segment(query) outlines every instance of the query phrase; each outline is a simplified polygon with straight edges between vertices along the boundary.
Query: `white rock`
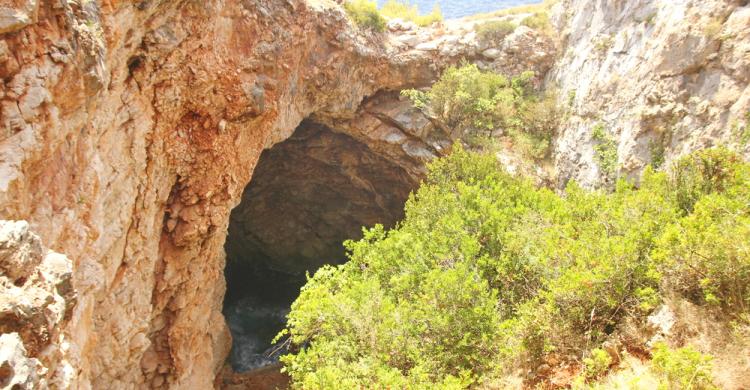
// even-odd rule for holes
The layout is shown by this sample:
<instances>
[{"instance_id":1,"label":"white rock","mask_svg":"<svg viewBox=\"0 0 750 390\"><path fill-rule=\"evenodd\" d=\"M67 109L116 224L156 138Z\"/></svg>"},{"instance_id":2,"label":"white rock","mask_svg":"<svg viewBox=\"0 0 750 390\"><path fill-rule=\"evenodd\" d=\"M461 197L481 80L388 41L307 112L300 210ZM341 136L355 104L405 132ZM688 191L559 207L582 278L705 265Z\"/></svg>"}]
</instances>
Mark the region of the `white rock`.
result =
<instances>
[{"instance_id":1,"label":"white rock","mask_svg":"<svg viewBox=\"0 0 750 390\"><path fill-rule=\"evenodd\" d=\"M4 389L20 388L24 389L41 388L45 388L44 382L39 379L40 374L44 374L44 370L38 359L28 357L21 338L17 332L0 335L0 365L3 369L3 371L8 370L9 377L3 379L2 385Z\"/></svg>"},{"instance_id":2,"label":"white rock","mask_svg":"<svg viewBox=\"0 0 750 390\"><path fill-rule=\"evenodd\" d=\"M406 35L401 35L396 37L396 40L411 47L418 45L420 41L418 36L412 34L408 34Z\"/></svg>"},{"instance_id":3,"label":"white rock","mask_svg":"<svg viewBox=\"0 0 750 390\"><path fill-rule=\"evenodd\" d=\"M415 49L423 51L437 51L440 43L440 41L436 40L432 40L432 41L420 43L421 44L416 45Z\"/></svg>"},{"instance_id":4,"label":"white rock","mask_svg":"<svg viewBox=\"0 0 750 390\"><path fill-rule=\"evenodd\" d=\"M484 50L482 53L483 56L491 59L495 59L499 58L502 54L503 53L499 50L495 48L489 48L491 49Z\"/></svg>"}]
</instances>

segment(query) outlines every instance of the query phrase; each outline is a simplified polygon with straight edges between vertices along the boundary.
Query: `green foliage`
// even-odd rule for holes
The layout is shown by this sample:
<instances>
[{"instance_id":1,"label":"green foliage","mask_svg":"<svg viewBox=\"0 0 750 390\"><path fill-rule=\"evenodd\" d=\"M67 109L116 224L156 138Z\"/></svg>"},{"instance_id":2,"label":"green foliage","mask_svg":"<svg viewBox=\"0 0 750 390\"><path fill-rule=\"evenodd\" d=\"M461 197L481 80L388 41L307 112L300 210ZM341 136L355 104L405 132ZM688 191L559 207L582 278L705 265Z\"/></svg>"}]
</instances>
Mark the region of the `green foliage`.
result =
<instances>
[{"instance_id":1,"label":"green foliage","mask_svg":"<svg viewBox=\"0 0 750 390\"><path fill-rule=\"evenodd\" d=\"M597 378L606 372L612 364L612 357L605 350L597 348L591 351L591 356L583 359L585 376L588 378Z\"/></svg>"},{"instance_id":2,"label":"green foliage","mask_svg":"<svg viewBox=\"0 0 750 390\"><path fill-rule=\"evenodd\" d=\"M572 182L562 196L505 173L493 155L466 151L457 143L451 155L431 162L426 180L406 204L406 218L390 232L379 226L365 230L363 240L346 242L351 261L341 266L322 268L310 279L289 314L288 331L294 352L281 358L296 388L455 388L480 387L521 361L538 362L552 350L563 356L578 355L600 344L628 317L642 317L658 305L662 289L675 283L710 292L722 303L745 312L750 280L747 239L750 234L750 165L729 157L722 149L700 152L689 161L702 161L702 156L722 155L720 172L733 172L719 183L711 176L712 187L698 195L695 207L685 213L674 193L676 174L646 170L639 189L620 180L612 193L586 191ZM672 386L682 386L687 374L695 378L694 387L708 380L705 358L688 350L656 350L653 364ZM591 380L605 372L612 362L606 352L595 348L584 362L586 376Z\"/></svg>"},{"instance_id":3,"label":"green foliage","mask_svg":"<svg viewBox=\"0 0 750 390\"><path fill-rule=\"evenodd\" d=\"M569 107L573 107L575 103L576 99L577 92L576 90L572 90L568 92L568 105Z\"/></svg>"},{"instance_id":4,"label":"green foliage","mask_svg":"<svg viewBox=\"0 0 750 390\"><path fill-rule=\"evenodd\" d=\"M484 14L478 14L467 17L468 20L473 20L486 19L492 17L498 17L511 16L523 14L532 14L540 12L549 12L553 6L559 2L559 0L543 0L541 3L529 4L512 7Z\"/></svg>"},{"instance_id":5,"label":"green foliage","mask_svg":"<svg viewBox=\"0 0 750 390\"><path fill-rule=\"evenodd\" d=\"M492 43L497 43L502 42L505 37L513 32L517 27L517 25L509 21L500 20L502 21L492 21L479 24L474 28L481 42Z\"/></svg>"},{"instance_id":6,"label":"green foliage","mask_svg":"<svg viewBox=\"0 0 750 390\"><path fill-rule=\"evenodd\" d=\"M716 16L711 18L705 25L703 29L704 36L710 39L718 39L723 28L723 21L720 17Z\"/></svg>"},{"instance_id":7,"label":"green foliage","mask_svg":"<svg viewBox=\"0 0 750 390\"><path fill-rule=\"evenodd\" d=\"M661 240L660 250L656 254L675 288L698 301L719 305L731 313L744 313L750 306L750 241L737 237L750 237L750 216L748 212L750 195L750 168L735 154L722 147L698 152L684 158L675 164L671 181L677 205L686 216L666 230Z\"/></svg>"},{"instance_id":8,"label":"green foliage","mask_svg":"<svg viewBox=\"0 0 750 390\"><path fill-rule=\"evenodd\" d=\"M466 129L472 127L479 129L492 130L505 124L505 113L514 109L513 105L517 96L523 94L523 90L516 89L510 81L501 75L489 72L483 72L474 64L448 68L438 81L427 92L408 90L402 92L412 100L416 107L428 109L450 128L455 129Z\"/></svg>"},{"instance_id":9,"label":"green foliage","mask_svg":"<svg viewBox=\"0 0 750 390\"><path fill-rule=\"evenodd\" d=\"M672 186L676 196L679 207L686 213L692 212L694 206L703 195L718 192L723 192L730 187L734 187L746 180L746 172L739 156L724 148L716 148L697 152L678 161L672 169Z\"/></svg>"},{"instance_id":10,"label":"green foliage","mask_svg":"<svg viewBox=\"0 0 750 390\"><path fill-rule=\"evenodd\" d=\"M604 54L612 48L614 44L614 38L610 35L605 35L600 37L595 40L595 48L599 53Z\"/></svg>"},{"instance_id":11,"label":"green foliage","mask_svg":"<svg viewBox=\"0 0 750 390\"><path fill-rule=\"evenodd\" d=\"M674 350L671 349L663 343L657 343L654 347L652 363L652 367L657 373L661 374L663 381L659 388L666 390L701 390L718 389L712 382L711 376L712 364L713 358L709 355L704 355L690 346Z\"/></svg>"},{"instance_id":12,"label":"green foliage","mask_svg":"<svg viewBox=\"0 0 750 390\"><path fill-rule=\"evenodd\" d=\"M537 12L532 15L527 17L521 21L521 25L526 26L530 28L547 32L551 30L551 25L549 15L546 11L540 11L542 12Z\"/></svg>"},{"instance_id":13,"label":"green foliage","mask_svg":"<svg viewBox=\"0 0 750 390\"><path fill-rule=\"evenodd\" d=\"M744 124L742 125L737 121L734 122L731 129L733 134L736 138L740 146L744 148L750 144L750 111L747 111L744 118Z\"/></svg>"},{"instance_id":14,"label":"green foliage","mask_svg":"<svg viewBox=\"0 0 750 390\"><path fill-rule=\"evenodd\" d=\"M380 11L383 16L393 19L398 18L415 23L420 26L427 26L442 21L443 19L442 13L438 3L435 4L432 11L426 15L420 15L417 6L401 0L388 0L383 6Z\"/></svg>"},{"instance_id":15,"label":"green foliage","mask_svg":"<svg viewBox=\"0 0 750 390\"><path fill-rule=\"evenodd\" d=\"M497 130L502 130L513 138L521 149L528 155L535 158L543 158L548 154L549 146L559 122L559 114L554 96L542 96L532 93L529 83L534 76L533 72L525 72L510 80L499 74L481 71L475 64L458 67L450 67L428 91L406 90L401 93L410 98L416 107L422 109L438 120L459 137L466 137L479 135L490 136Z\"/></svg>"},{"instance_id":16,"label":"green foliage","mask_svg":"<svg viewBox=\"0 0 750 390\"><path fill-rule=\"evenodd\" d=\"M385 31L386 22L385 20L378 10L376 2L368 0L347 0L344 4L345 11L351 20L357 25L363 28L379 32Z\"/></svg>"},{"instance_id":17,"label":"green foliage","mask_svg":"<svg viewBox=\"0 0 750 390\"><path fill-rule=\"evenodd\" d=\"M651 166L657 169L661 168L665 161L665 156L666 148L664 144L658 141L653 140L649 142L649 148L651 160Z\"/></svg>"},{"instance_id":18,"label":"green foliage","mask_svg":"<svg viewBox=\"0 0 750 390\"><path fill-rule=\"evenodd\" d=\"M593 128L592 134L592 138L596 143L594 146L595 156L603 173L610 178L616 175L618 167L618 155L616 139L605 129L604 124L600 123Z\"/></svg>"}]
</instances>

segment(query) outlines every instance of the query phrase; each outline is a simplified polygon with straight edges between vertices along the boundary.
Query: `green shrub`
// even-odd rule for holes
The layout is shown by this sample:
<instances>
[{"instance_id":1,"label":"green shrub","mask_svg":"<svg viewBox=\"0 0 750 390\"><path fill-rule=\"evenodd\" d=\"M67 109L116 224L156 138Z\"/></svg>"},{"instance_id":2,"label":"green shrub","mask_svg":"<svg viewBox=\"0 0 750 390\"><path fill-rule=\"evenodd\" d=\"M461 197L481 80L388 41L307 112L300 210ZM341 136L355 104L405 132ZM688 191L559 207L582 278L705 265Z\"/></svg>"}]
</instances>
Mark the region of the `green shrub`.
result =
<instances>
[{"instance_id":1,"label":"green shrub","mask_svg":"<svg viewBox=\"0 0 750 390\"><path fill-rule=\"evenodd\" d=\"M405 95L409 97L418 108L427 109L431 115L436 116L448 127L453 130L464 131L470 128L490 131L506 125L508 117L514 113L516 96L523 92L513 88L512 82L501 75L489 72L483 72L474 64L458 67L449 67L435 84L426 92L411 90L402 91Z\"/></svg>"},{"instance_id":2,"label":"green shrub","mask_svg":"<svg viewBox=\"0 0 750 390\"><path fill-rule=\"evenodd\" d=\"M420 15L413 21L420 26L428 26L433 24L438 23L443 21L443 17L441 9L437 2L430 13L425 15Z\"/></svg>"},{"instance_id":3,"label":"green shrub","mask_svg":"<svg viewBox=\"0 0 750 390\"><path fill-rule=\"evenodd\" d=\"M612 363L612 357L605 350L597 348L591 351L591 356L583 359L585 376L590 379L599 377L607 371Z\"/></svg>"},{"instance_id":4,"label":"green shrub","mask_svg":"<svg viewBox=\"0 0 750 390\"><path fill-rule=\"evenodd\" d=\"M672 350L663 343L658 343L654 346L652 364L652 369L662 376L663 382L660 388L672 390L701 390L718 389L713 384L711 374L713 358L709 355L702 354L690 346L682 348L676 350Z\"/></svg>"},{"instance_id":5,"label":"green shrub","mask_svg":"<svg viewBox=\"0 0 750 390\"><path fill-rule=\"evenodd\" d=\"M743 148L750 145L750 110L744 115L744 123L742 124L738 121L734 121L731 127L732 134L736 138L738 143L741 148Z\"/></svg>"},{"instance_id":6,"label":"green shrub","mask_svg":"<svg viewBox=\"0 0 750 390\"><path fill-rule=\"evenodd\" d=\"M616 175L618 167L618 158L617 143L613 136L609 134L602 123L598 123L593 129L592 134L592 138L595 142L594 149L596 158L603 173L609 178L611 178Z\"/></svg>"},{"instance_id":7,"label":"green shrub","mask_svg":"<svg viewBox=\"0 0 750 390\"><path fill-rule=\"evenodd\" d=\"M595 41L595 48L600 54L604 54L612 48L614 44L614 38L610 35L603 35L605 36L598 37Z\"/></svg>"},{"instance_id":8,"label":"green shrub","mask_svg":"<svg viewBox=\"0 0 750 390\"><path fill-rule=\"evenodd\" d=\"M420 26L427 26L442 21L443 19L442 13L438 3L436 3L431 12L426 15L420 15L417 6L401 0L388 0L383 6L380 11L383 16L393 19L397 18L413 22Z\"/></svg>"},{"instance_id":9,"label":"green shrub","mask_svg":"<svg viewBox=\"0 0 750 390\"><path fill-rule=\"evenodd\" d=\"M551 25L548 12L542 11L541 12L537 12L532 15L525 18L521 21L521 25L526 26L530 28L544 32L551 30Z\"/></svg>"},{"instance_id":10,"label":"green shrub","mask_svg":"<svg viewBox=\"0 0 750 390\"><path fill-rule=\"evenodd\" d=\"M704 195L716 192L723 192L729 187L734 187L746 180L744 168L739 156L725 148L716 148L697 152L678 161L672 169L672 186L676 196L678 205L686 213L690 213L698 200Z\"/></svg>"},{"instance_id":11,"label":"green shrub","mask_svg":"<svg viewBox=\"0 0 750 390\"><path fill-rule=\"evenodd\" d=\"M731 179L724 180L721 189L699 195L693 211L685 214L673 192L673 174L646 169L639 188L619 180L613 192L587 191L572 182L562 196L505 173L494 155L466 151L457 143L449 156L431 162L426 180L407 202L404 220L389 232L379 226L365 230L363 240L346 242L350 261L342 266L322 268L309 280L288 316L288 328L281 337L291 337L292 352L281 359L296 388L458 388L481 387L520 362L540 363L551 351L561 356L580 355L601 343L629 317L641 321L673 284L709 291L721 302L745 312L750 279L747 238L750 233L750 164L737 162ZM658 346L654 353L654 368L672 388L708 388L708 359L688 349L669 351ZM603 350L595 349L583 363L589 380L603 374L611 363ZM725 153L720 151L703 151L696 156Z\"/></svg>"},{"instance_id":12,"label":"green shrub","mask_svg":"<svg viewBox=\"0 0 750 390\"><path fill-rule=\"evenodd\" d=\"M750 237L750 168L735 154L723 148L718 148L698 152L679 160L673 170L671 181L676 203L682 213L687 214L675 224L666 229L660 240L659 250L654 252L665 274L669 276L674 288L697 301L721 306L730 313L745 313L750 306L750 249L747 239L736 242L738 237Z\"/></svg>"},{"instance_id":13,"label":"green shrub","mask_svg":"<svg viewBox=\"0 0 750 390\"><path fill-rule=\"evenodd\" d=\"M543 95L528 96L524 99L524 103L519 110L515 121L518 125L511 128L510 133L525 155L538 159L542 159L548 157L551 147L552 140L561 121L561 112L558 106L557 97L554 93L549 92Z\"/></svg>"},{"instance_id":14,"label":"green shrub","mask_svg":"<svg viewBox=\"0 0 750 390\"><path fill-rule=\"evenodd\" d=\"M568 103L568 107L573 107L575 103L576 99L577 92L576 90L572 90L568 92L568 97L567 101Z\"/></svg>"},{"instance_id":15,"label":"green shrub","mask_svg":"<svg viewBox=\"0 0 750 390\"><path fill-rule=\"evenodd\" d=\"M517 25L509 21L492 21L479 24L474 28L481 42L490 43L497 43L502 42L505 37L513 32L517 27Z\"/></svg>"},{"instance_id":16,"label":"green shrub","mask_svg":"<svg viewBox=\"0 0 750 390\"><path fill-rule=\"evenodd\" d=\"M525 72L510 80L499 74L481 71L475 64L447 68L441 77L428 91L406 90L401 93L411 99L415 106L427 112L429 116L435 117L449 129L454 137L466 138L479 135L489 137L498 129L513 138L517 145L528 155L535 158L545 157L559 122L559 113L554 96L546 96L533 93L529 85L534 72Z\"/></svg>"},{"instance_id":17,"label":"green shrub","mask_svg":"<svg viewBox=\"0 0 750 390\"><path fill-rule=\"evenodd\" d=\"M349 18L357 25L361 27L379 32L381 32L385 30L386 21L385 20L378 10L375 1L365 0L348 0L344 3L344 7Z\"/></svg>"}]
</instances>

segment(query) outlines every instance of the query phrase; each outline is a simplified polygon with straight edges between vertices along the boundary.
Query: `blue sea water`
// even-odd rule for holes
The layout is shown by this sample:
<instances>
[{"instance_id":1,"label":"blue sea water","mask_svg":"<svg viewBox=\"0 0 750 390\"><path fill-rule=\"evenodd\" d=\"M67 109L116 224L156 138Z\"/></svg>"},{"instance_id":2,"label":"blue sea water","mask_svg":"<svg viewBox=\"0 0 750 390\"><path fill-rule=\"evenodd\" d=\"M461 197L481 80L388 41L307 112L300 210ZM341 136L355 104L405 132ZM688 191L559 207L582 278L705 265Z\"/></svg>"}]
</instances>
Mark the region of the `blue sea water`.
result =
<instances>
[{"instance_id":1,"label":"blue sea water","mask_svg":"<svg viewBox=\"0 0 750 390\"><path fill-rule=\"evenodd\" d=\"M412 0L408 2L417 5L421 14L429 13L437 2L440 6L445 19L454 19L481 13L485 13L513 7L521 5L541 3L541 0ZM382 6L387 0L377 0L379 6Z\"/></svg>"}]
</instances>

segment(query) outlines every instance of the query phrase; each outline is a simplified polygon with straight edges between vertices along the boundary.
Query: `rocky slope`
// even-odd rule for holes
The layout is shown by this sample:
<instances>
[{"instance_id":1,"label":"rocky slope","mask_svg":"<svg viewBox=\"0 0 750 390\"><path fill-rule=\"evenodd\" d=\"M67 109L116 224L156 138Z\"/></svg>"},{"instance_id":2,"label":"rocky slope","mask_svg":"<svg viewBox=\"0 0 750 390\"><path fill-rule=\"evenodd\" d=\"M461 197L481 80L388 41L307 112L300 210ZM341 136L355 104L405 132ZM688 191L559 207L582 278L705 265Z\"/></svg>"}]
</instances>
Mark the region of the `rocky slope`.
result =
<instances>
[{"instance_id":1,"label":"rocky slope","mask_svg":"<svg viewBox=\"0 0 750 390\"><path fill-rule=\"evenodd\" d=\"M562 103L570 107L571 115L561 129L555 152L556 177L560 186L570 178L591 186L598 184L603 175L596 162L591 132L599 123L617 139L619 171L621 175L637 177L644 167L655 160L668 163L676 157L704 147L726 144L750 155L750 143L741 140L750 125L750 10L747 1L730 0L676 1L619 0L603 2L584 0L563 0L554 7L554 22L560 30L565 49L547 80L549 86L558 88Z\"/></svg>"},{"instance_id":2,"label":"rocky slope","mask_svg":"<svg viewBox=\"0 0 750 390\"><path fill-rule=\"evenodd\" d=\"M444 148L445 142L427 122L402 116L409 108L398 108L398 98L377 94L430 83L445 65L465 58L507 73L533 68L549 85L558 84L564 101L575 89L574 112L556 144L555 164L560 182L572 177L594 186L600 176L591 148L590 129L597 120L605 121L617 134L624 173L635 174L648 160L645 146L665 120L676 130L665 151L668 158L729 136L727 126L748 112L748 4L724 1L692 2L563 0L555 20L564 31L560 60L554 65L557 48L549 38L523 27L491 48L478 41L470 26L450 23L444 28L418 29L396 24L383 36L356 30L334 2L293 0L193 1L182 0L104 1L60 1L14 0L0 5L0 124L0 219L25 221L41 240L27 239L71 258L75 304L66 304L69 291L44 278L46 261L36 255L23 257L26 281L20 285L5 265L12 257L3 257L3 298L38 285L59 309L48 321L44 342L31 341L23 329L31 319L9 328L3 338L2 368L23 361L28 369L12 371L20 381L39 380L60 388L209 388L228 354L229 336L220 311L224 288L224 245L231 209L239 203L262 150L288 138L306 117L361 142L373 153L399 165L414 184L424 161ZM612 46L602 51L592 38L612 34ZM697 35L720 22L718 39ZM10 323L3 308L3 333Z\"/></svg>"}]
</instances>

